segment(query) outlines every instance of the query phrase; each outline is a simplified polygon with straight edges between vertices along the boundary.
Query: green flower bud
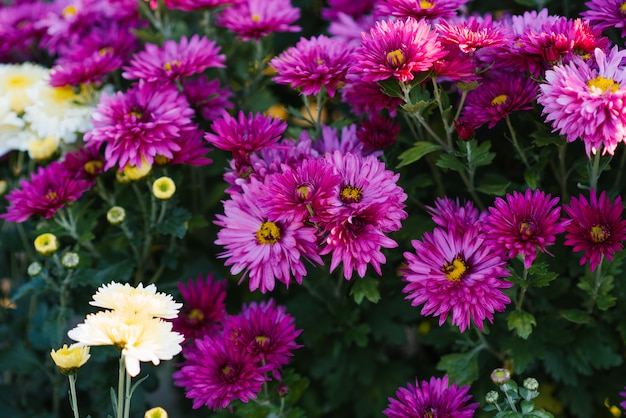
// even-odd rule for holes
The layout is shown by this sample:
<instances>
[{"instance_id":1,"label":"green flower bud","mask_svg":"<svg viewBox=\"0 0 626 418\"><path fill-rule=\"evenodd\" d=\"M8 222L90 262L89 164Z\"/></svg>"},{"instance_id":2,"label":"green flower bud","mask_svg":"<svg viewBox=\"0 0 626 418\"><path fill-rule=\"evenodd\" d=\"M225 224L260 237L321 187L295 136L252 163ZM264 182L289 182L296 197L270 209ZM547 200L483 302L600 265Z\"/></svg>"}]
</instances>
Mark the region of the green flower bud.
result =
<instances>
[{"instance_id":1,"label":"green flower bud","mask_svg":"<svg viewBox=\"0 0 626 418\"><path fill-rule=\"evenodd\" d=\"M43 267L41 263L35 261L30 264L27 269L27 274L32 277L37 275L41 273Z\"/></svg>"},{"instance_id":2,"label":"green flower bud","mask_svg":"<svg viewBox=\"0 0 626 418\"><path fill-rule=\"evenodd\" d=\"M113 206L108 210L107 214L107 218L108 222L112 225L118 225L125 221L125 209L119 206Z\"/></svg>"},{"instance_id":3,"label":"green flower bud","mask_svg":"<svg viewBox=\"0 0 626 418\"><path fill-rule=\"evenodd\" d=\"M69 269L77 267L80 261L80 257L78 253L74 252L68 252L63 255L63 256L61 260L61 263L64 267Z\"/></svg>"},{"instance_id":4,"label":"green flower bud","mask_svg":"<svg viewBox=\"0 0 626 418\"><path fill-rule=\"evenodd\" d=\"M490 377L493 382L494 383L500 385L507 383L510 379L510 372L508 369L502 368L498 368L493 370Z\"/></svg>"},{"instance_id":5,"label":"green flower bud","mask_svg":"<svg viewBox=\"0 0 626 418\"><path fill-rule=\"evenodd\" d=\"M497 402L499 398L499 395L497 391L491 390L485 395L485 399L488 404L492 404Z\"/></svg>"},{"instance_id":6,"label":"green flower bud","mask_svg":"<svg viewBox=\"0 0 626 418\"><path fill-rule=\"evenodd\" d=\"M531 377L527 378L523 381L523 387L528 390L531 391L535 391L538 389L539 385L538 381L534 378Z\"/></svg>"}]
</instances>

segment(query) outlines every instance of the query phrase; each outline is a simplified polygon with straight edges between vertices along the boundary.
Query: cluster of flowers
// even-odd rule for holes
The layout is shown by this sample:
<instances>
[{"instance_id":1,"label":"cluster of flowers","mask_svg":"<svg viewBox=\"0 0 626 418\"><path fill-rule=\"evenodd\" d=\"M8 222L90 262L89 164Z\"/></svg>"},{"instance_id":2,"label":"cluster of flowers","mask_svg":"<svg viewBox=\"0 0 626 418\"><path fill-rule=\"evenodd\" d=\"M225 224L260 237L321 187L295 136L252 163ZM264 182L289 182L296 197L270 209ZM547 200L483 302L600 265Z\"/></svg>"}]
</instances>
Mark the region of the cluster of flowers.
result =
<instances>
[{"instance_id":1,"label":"cluster of flowers","mask_svg":"<svg viewBox=\"0 0 626 418\"><path fill-rule=\"evenodd\" d=\"M271 377L281 381L280 369L289 362L293 350L302 347L294 341L303 331L295 328L294 318L286 313L285 307L276 305L273 299L245 304L238 315L227 315L224 303L226 281L213 281L213 276L209 274L204 281L200 275L195 282L190 278L186 286L182 283L178 285L184 300L183 310L173 321L174 329L184 334L187 344L183 348L184 361L180 365L180 369L174 373L175 384L184 388L188 398L193 399L193 408L206 406L215 410L225 408L234 400L245 402L254 399Z\"/></svg>"}]
</instances>

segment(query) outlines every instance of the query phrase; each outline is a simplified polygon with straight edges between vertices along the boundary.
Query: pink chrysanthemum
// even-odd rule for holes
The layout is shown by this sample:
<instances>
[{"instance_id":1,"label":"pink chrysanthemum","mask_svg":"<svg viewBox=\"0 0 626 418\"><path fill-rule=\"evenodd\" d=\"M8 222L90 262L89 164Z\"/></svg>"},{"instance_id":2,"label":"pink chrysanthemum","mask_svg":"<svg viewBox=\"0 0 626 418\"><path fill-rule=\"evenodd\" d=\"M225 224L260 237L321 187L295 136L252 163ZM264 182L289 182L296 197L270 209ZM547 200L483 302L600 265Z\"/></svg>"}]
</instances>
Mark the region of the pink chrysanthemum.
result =
<instances>
[{"instance_id":1,"label":"pink chrysanthemum","mask_svg":"<svg viewBox=\"0 0 626 418\"><path fill-rule=\"evenodd\" d=\"M272 78L276 83L288 85L306 95L317 95L323 86L330 97L334 97L336 90L344 80L353 61L352 56L353 46L341 40L320 35L309 39L302 38L295 46L289 48L270 61L269 65L275 69L278 74Z\"/></svg>"},{"instance_id":2,"label":"pink chrysanthemum","mask_svg":"<svg viewBox=\"0 0 626 418\"><path fill-rule=\"evenodd\" d=\"M263 374L271 369L266 366L260 367L256 365L254 357L246 351L233 350L221 336L217 337L204 336L183 349L184 360L179 371L173 372L174 384L184 388L186 397L193 400L193 408L195 409L206 406L214 410L226 408L232 401L239 400L245 403L252 399L256 399L257 394L261 391L264 382L270 380Z\"/></svg>"},{"instance_id":3,"label":"pink chrysanthemum","mask_svg":"<svg viewBox=\"0 0 626 418\"><path fill-rule=\"evenodd\" d=\"M221 333L226 315L225 301L226 295L226 281L222 280L213 280L213 274L209 274L204 280L201 274L196 280L188 279L186 286L182 283L177 283L183 299L183 307L176 318L172 320L173 330L184 335L186 341L194 340L208 336L213 336Z\"/></svg>"},{"instance_id":4,"label":"pink chrysanthemum","mask_svg":"<svg viewBox=\"0 0 626 418\"><path fill-rule=\"evenodd\" d=\"M286 122L275 118L258 113L256 114L250 113L246 116L244 112L240 111L236 119L224 111L221 118L214 121L211 126L214 133L208 132L205 135L205 139L210 143L216 147L223 150L232 152L235 159L244 161L248 161L250 154L277 142L287 127Z\"/></svg>"},{"instance_id":5,"label":"pink chrysanthemum","mask_svg":"<svg viewBox=\"0 0 626 418\"><path fill-rule=\"evenodd\" d=\"M357 128L356 124L350 124L339 129L326 125L322 125L320 136L312 139L314 149L321 155L328 153L333 153L338 150L343 154L350 153L359 155L363 154L363 145L356 135ZM300 138L308 137L308 133L304 130Z\"/></svg>"},{"instance_id":6,"label":"pink chrysanthemum","mask_svg":"<svg viewBox=\"0 0 626 418\"><path fill-rule=\"evenodd\" d=\"M473 226L482 228L482 224L487 213L478 210L471 201L467 201L461 204L458 198L454 200L446 197L436 199L434 207L426 206L427 211L431 216L436 225L448 231L455 232L459 234L464 234L465 230Z\"/></svg>"},{"instance_id":7,"label":"pink chrysanthemum","mask_svg":"<svg viewBox=\"0 0 626 418\"><path fill-rule=\"evenodd\" d=\"M436 61L433 65L433 77L436 77L438 82L445 81L461 81L466 83L472 81L479 80L478 74L480 71L478 64L473 53L465 53L461 51L457 45L449 44L444 44L443 48L446 53L444 57Z\"/></svg>"},{"instance_id":8,"label":"pink chrysanthemum","mask_svg":"<svg viewBox=\"0 0 626 418\"><path fill-rule=\"evenodd\" d=\"M485 237L485 242L495 253L512 258L522 254L525 269L530 268L537 254L537 250L549 254L546 247L553 245L556 240L556 236L564 232L567 223L560 219L561 206L558 206L559 198L554 198L540 190L527 189L524 194L516 192L506 195L506 199L496 198L493 206L489 208L489 214L484 221L483 230Z\"/></svg>"},{"instance_id":9,"label":"pink chrysanthemum","mask_svg":"<svg viewBox=\"0 0 626 418\"><path fill-rule=\"evenodd\" d=\"M419 382L416 378L415 387L410 382L406 388L399 388L395 396L399 399L389 398L389 405L383 413L389 418L409 418L422 417L469 418L473 417L479 403L468 403L472 397L469 393L470 386L464 386L458 387L456 382L449 386L448 375L441 378L431 377L430 381Z\"/></svg>"},{"instance_id":10,"label":"pink chrysanthemum","mask_svg":"<svg viewBox=\"0 0 626 418\"><path fill-rule=\"evenodd\" d=\"M350 72L359 74L366 81L379 81L394 77L403 83L413 80L415 73L430 70L434 62L445 55L436 33L426 21L409 18L404 20L378 22L368 33L364 33L360 49L351 57L355 63Z\"/></svg>"},{"instance_id":11,"label":"pink chrysanthemum","mask_svg":"<svg viewBox=\"0 0 626 418\"><path fill-rule=\"evenodd\" d=\"M462 52L467 53L472 53L484 47L491 47L504 44L508 41L507 32L498 24L494 23L491 16L482 17L470 16L465 19L452 19L439 22L434 27L439 34L442 44L448 44L457 45Z\"/></svg>"},{"instance_id":12,"label":"pink chrysanthemum","mask_svg":"<svg viewBox=\"0 0 626 418\"><path fill-rule=\"evenodd\" d=\"M521 74L502 73L485 82L476 89L469 92L466 99L466 104L462 112L461 121L469 123L476 128L488 123L488 129L493 128L499 121L515 111L531 109L537 93L537 84L531 79Z\"/></svg>"},{"instance_id":13,"label":"pink chrysanthemum","mask_svg":"<svg viewBox=\"0 0 626 418\"><path fill-rule=\"evenodd\" d=\"M346 82L341 91L341 99L349 105L352 112L358 115L377 113L386 109L391 117L395 117L398 108L403 102L401 98L388 95L383 92L379 83L370 81L363 81L359 75L355 74L348 74L346 78Z\"/></svg>"},{"instance_id":14,"label":"pink chrysanthemum","mask_svg":"<svg viewBox=\"0 0 626 418\"><path fill-rule=\"evenodd\" d=\"M619 143L626 140L626 69L621 63L626 55L626 51L620 51L615 47L607 54L597 48L594 55L597 66L576 57L568 65L559 65L546 72L546 82L540 85L540 93L537 100L544 107L542 114L546 116L546 121L552 123L553 131L566 136L569 143L579 138L583 140L588 156L602 150L603 155L607 153L613 155Z\"/></svg>"},{"instance_id":15,"label":"pink chrysanthemum","mask_svg":"<svg viewBox=\"0 0 626 418\"><path fill-rule=\"evenodd\" d=\"M393 119L384 116L380 114L375 114L375 115L361 122L358 130L356 134L358 139L362 142L366 151L369 152L376 150L380 150L389 147L395 143L401 128Z\"/></svg>"},{"instance_id":16,"label":"pink chrysanthemum","mask_svg":"<svg viewBox=\"0 0 626 418\"><path fill-rule=\"evenodd\" d=\"M104 159L96 147L86 145L74 151L65 154L61 163L70 176L75 179L86 180L90 187L94 184L97 176L104 172Z\"/></svg>"},{"instance_id":17,"label":"pink chrysanthemum","mask_svg":"<svg viewBox=\"0 0 626 418\"><path fill-rule=\"evenodd\" d=\"M171 159L181 147L177 140L183 132L196 129L191 120L194 113L184 96L179 93L174 86L140 82L125 92L118 92L110 96L103 96L92 117L94 129L86 132L84 138L86 142L105 146L105 170L118 164L120 171L127 165L141 167L143 160L152 165L155 157L160 156Z\"/></svg>"},{"instance_id":18,"label":"pink chrysanthemum","mask_svg":"<svg viewBox=\"0 0 626 418\"><path fill-rule=\"evenodd\" d=\"M225 67L225 55L219 54L220 48L214 41L210 41L205 37L199 37L196 33L188 40L186 36L182 37L178 43L172 40L165 41L161 47L153 44L146 44L144 50L138 53L131 59L130 64L124 67L123 77L127 79L142 79L149 82L166 82L200 73L210 67L217 68Z\"/></svg>"},{"instance_id":19,"label":"pink chrysanthemum","mask_svg":"<svg viewBox=\"0 0 626 418\"><path fill-rule=\"evenodd\" d=\"M602 261L603 257L609 260L613 260L613 254L623 248L622 241L626 240L626 221L622 219L623 208L620 195L612 202L604 190L597 198L595 190L591 190L589 202L582 194L577 198L572 197L569 205L564 205L563 209L572 221L566 226L565 245L573 247L573 252L585 251L579 264L583 265L586 261L590 261L590 269L592 273Z\"/></svg>"},{"instance_id":20,"label":"pink chrysanthemum","mask_svg":"<svg viewBox=\"0 0 626 418\"><path fill-rule=\"evenodd\" d=\"M36 61L36 56L41 39L47 28L39 24L45 15L52 11L53 5L47 2L31 1L4 3L0 9L0 62L7 63L14 63L32 61Z\"/></svg>"},{"instance_id":21,"label":"pink chrysanthemum","mask_svg":"<svg viewBox=\"0 0 626 418\"><path fill-rule=\"evenodd\" d=\"M220 88L220 81L217 79L210 80L205 77L202 76L198 77L186 78L182 80L182 86L183 92L191 105L201 117L209 121L212 121L219 118L226 109L232 109L234 106L230 99L234 96L231 90L226 86Z\"/></svg>"},{"instance_id":22,"label":"pink chrysanthemum","mask_svg":"<svg viewBox=\"0 0 626 418\"><path fill-rule=\"evenodd\" d=\"M294 318L286 313L285 306L275 306L274 300L270 298L269 302L251 303L244 307L241 313L236 316L228 316L224 328L224 337L235 350L246 351L252 355L256 364L270 366L275 378L280 379L280 368L289 363L292 351L302 347L294 341L301 333L303 329L296 329Z\"/></svg>"},{"instance_id":23,"label":"pink chrysanthemum","mask_svg":"<svg viewBox=\"0 0 626 418\"><path fill-rule=\"evenodd\" d=\"M280 221L268 217L267 213L260 208L259 203L268 190L259 182L253 179L249 184L242 185L243 192L231 194L231 199L224 202L224 215L218 214L215 224L223 228L217 233L216 244L224 246L226 250L218 256L226 259L225 266L232 266L230 272L235 275L243 272L240 282L249 276L249 287L251 291L258 289L263 293L273 290L277 279L288 287L294 280L300 285L307 272L303 262L304 258L323 265L323 263L317 252L317 242L316 229L297 220Z\"/></svg>"},{"instance_id":24,"label":"pink chrysanthemum","mask_svg":"<svg viewBox=\"0 0 626 418\"><path fill-rule=\"evenodd\" d=\"M75 178L71 172L67 170L63 164L56 161L45 167L41 167L27 180L22 180L19 184L20 188L12 190L6 197L10 204L7 209L7 213L0 216L10 222L24 222L34 215L49 219L67 203L78 200L81 196L91 185L90 181Z\"/></svg>"},{"instance_id":25,"label":"pink chrysanthemum","mask_svg":"<svg viewBox=\"0 0 626 418\"><path fill-rule=\"evenodd\" d=\"M164 3L166 7L173 9L177 9L187 11L193 11L203 9L212 9L217 8L223 6L229 6L240 2L243 0L165 0Z\"/></svg>"},{"instance_id":26,"label":"pink chrysanthemum","mask_svg":"<svg viewBox=\"0 0 626 418\"><path fill-rule=\"evenodd\" d=\"M345 42L356 47L360 45L362 32L368 32L375 24L376 20L374 16L370 15L364 15L357 18L344 13L338 13L338 14L335 20L331 21L328 27L328 33L334 38Z\"/></svg>"},{"instance_id":27,"label":"pink chrysanthemum","mask_svg":"<svg viewBox=\"0 0 626 418\"><path fill-rule=\"evenodd\" d=\"M626 7L622 0L592 0L585 3L585 6L589 9L580 13L580 15L588 20L590 24L603 31L615 28L621 30L621 37L626 37Z\"/></svg>"},{"instance_id":28,"label":"pink chrysanthemum","mask_svg":"<svg viewBox=\"0 0 626 418\"><path fill-rule=\"evenodd\" d=\"M401 19L408 18L413 18L417 20L423 19L429 21L436 21L440 19L447 19L455 16L460 8L466 4L469 0L434 0L430 1L424 0L419 1L413 0L379 0L375 7L375 15L382 17L393 17Z\"/></svg>"},{"instance_id":29,"label":"pink chrysanthemum","mask_svg":"<svg viewBox=\"0 0 626 418\"><path fill-rule=\"evenodd\" d=\"M415 251L403 253L408 264L403 273L403 280L409 283L402 289L413 306L423 305L421 314L439 316L439 325L443 325L450 313L453 325L458 325L461 332L469 328L472 322L482 331L485 318L493 323L493 313L504 311L510 300L500 289L510 288L513 284L501 278L510 275L504 260L487 246L478 228L470 227L462 234L456 231L447 231L436 227L433 232L424 234L423 241L411 241Z\"/></svg>"},{"instance_id":30,"label":"pink chrysanthemum","mask_svg":"<svg viewBox=\"0 0 626 418\"><path fill-rule=\"evenodd\" d=\"M626 410L626 387L624 387L624 391L619 393L620 397L621 395L622 399L624 399L620 404L621 408Z\"/></svg>"},{"instance_id":31,"label":"pink chrysanthemum","mask_svg":"<svg viewBox=\"0 0 626 418\"><path fill-rule=\"evenodd\" d=\"M333 21L337 20L341 14L357 18L367 14L371 12L377 0L363 0L356 2L353 0L327 0L328 7L324 7L321 11L321 17L326 20Z\"/></svg>"},{"instance_id":32,"label":"pink chrysanthemum","mask_svg":"<svg viewBox=\"0 0 626 418\"><path fill-rule=\"evenodd\" d=\"M291 0L239 0L236 4L231 7L223 9L217 17L216 25L226 28L233 32L240 38L245 41L254 40L258 40L274 32L299 32L302 27L292 24L300 18L300 9L292 6Z\"/></svg>"}]
</instances>

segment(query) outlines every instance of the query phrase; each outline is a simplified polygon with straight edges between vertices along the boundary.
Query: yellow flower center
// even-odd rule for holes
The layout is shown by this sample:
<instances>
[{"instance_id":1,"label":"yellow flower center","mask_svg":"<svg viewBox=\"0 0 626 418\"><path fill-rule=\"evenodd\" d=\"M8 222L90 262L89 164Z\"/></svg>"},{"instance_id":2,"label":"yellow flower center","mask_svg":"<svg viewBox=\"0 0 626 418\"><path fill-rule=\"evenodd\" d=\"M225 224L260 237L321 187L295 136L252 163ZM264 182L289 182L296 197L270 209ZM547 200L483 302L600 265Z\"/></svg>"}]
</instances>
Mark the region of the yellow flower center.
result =
<instances>
[{"instance_id":1,"label":"yellow flower center","mask_svg":"<svg viewBox=\"0 0 626 418\"><path fill-rule=\"evenodd\" d=\"M72 86L70 85L61 87L57 87L52 90L52 95L51 99L58 103L63 103L68 102L76 98L76 95Z\"/></svg>"},{"instance_id":2,"label":"yellow flower center","mask_svg":"<svg viewBox=\"0 0 626 418\"><path fill-rule=\"evenodd\" d=\"M170 71L174 68L172 67L179 67L183 64L179 61L175 61L171 62L166 62L163 67L165 71Z\"/></svg>"},{"instance_id":3,"label":"yellow flower center","mask_svg":"<svg viewBox=\"0 0 626 418\"><path fill-rule=\"evenodd\" d=\"M129 112L129 116L133 117L137 120L139 120L142 118L143 114L142 112L136 109L134 109Z\"/></svg>"},{"instance_id":4,"label":"yellow flower center","mask_svg":"<svg viewBox=\"0 0 626 418\"><path fill-rule=\"evenodd\" d=\"M529 221L524 221L519 224L519 233L525 238L527 238L533 236L536 231L536 227L533 221L527 220Z\"/></svg>"},{"instance_id":5,"label":"yellow flower center","mask_svg":"<svg viewBox=\"0 0 626 418\"><path fill-rule=\"evenodd\" d=\"M405 59L404 54L401 50L397 49L387 53L386 57L388 62L392 65L396 67L400 66L404 63Z\"/></svg>"},{"instance_id":6,"label":"yellow flower center","mask_svg":"<svg viewBox=\"0 0 626 418\"><path fill-rule=\"evenodd\" d=\"M260 335L255 338L255 340L256 344L262 347L263 347L267 344L269 339L268 337L263 335Z\"/></svg>"},{"instance_id":7,"label":"yellow flower center","mask_svg":"<svg viewBox=\"0 0 626 418\"><path fill-rule=\"evenodd\" d=\"M340 194L340 199L345 203L356 203L360 202L363 193L361 189L353 186L348 185L342 188Z\"/></svg>"},{"instance_id":8,"label":"yellow flower center","mask_svg":"<svg viewBox=\"0 0 626 418\"><path fill-rule=\"evenodd\" d=\"M195 324L199 323L203 321L205 317L203 312L199 309L195 308L191 310L187 316L190 322Z\"/></svg>"},{"instance_id":9,"label":"yellow flower center","mask_svg":"<svg viewBox=\"0 0 626 418\"><path fill-rule=\"evenodd\" d=\"M224 375L229 376L230 376L233 371L233 368L228 365L224 365L221 370Z\"/></svg>"},{"instance_id":10,"label":"yellow flower center","mask_svg":"<svg viewBox=\"0 0 626 418\"><path fill-rule=\"evenodd\" d=\"M251 17L254 22L259 22L260 20L260 16L257 14L253 14Z\"/></svg>"},{"instance_id":11,"label":"yellow flower center","mask_svg":"<svg viewBox=\"0 0 626 418\"><path fill-rule=\"evenodd\" d=\"M86 162L83 167L84 171L92 176L101 173L103 168L103 162L96 160L92 160L87 162Z\"/></svg>"},{"instance_id":12,"label":"yellow flower center","mask_svg":"<svg viewBox=\"0 0 626 418\"><path fill-rule=\"evenodd\" d=\"M275 223L270 221L266 221L261 224L261 226L256 232L256 236L258 244L274 244L280 240L281 234L279 226Z\"/></svg>"},{"instance_id":13,"label":"yellow flower center","mask_svg":"<svg viewBox=\"0 0 626 418\"><path fill-rule=\"evenodd\" d=\"M435 4L432 2L424 0L420 0L420 8L423 9L431 9L435 7Z\"/></svg>"},{"instance_id":14,"label":"yellow flower center","mask_svg":"<svg viewBox=\"0 0 626 418\"><path fill-rule=\"evenodd\" d=\"M590 232L591 241L594 243L603 243L608 239L610 235L610 231L606 226L602 225L595 225L591 227Z\"/></svg>"},{"instance_id":15,"label":"yellow flower center","mask_svg":"<svg viewBox=\"0 0 626 418\"><path fill-rule=\"evenodd\" d=\"M626 14L626 2L622 3L622 4L619 9L620 11L621 12Z\"/></svg>"},{"instance_id":16,"label":"yellow flower center","mask_svg":"<svg viewBox=\"0 0 626 418\"><path fill-rule=\"evenodd\" d=\"M298 199L303 200L307 200L309 197L310 193L310 189L308 185L302 185L297 187L296 191L296 195Z\"/></svg>"},{"instance_id":17,"label":"yellow flower center","mask_svg":"<svg viewBox=\"0 0 626 418\"><path fill-rule=\"evenodd\" d=\"M8 77L6 81L6 86L9 90L11 89L20 90L25 88L34 83L32 81L29 77L19 74L15 74Z\"/></svg>"},{"instance_id":18,"label":"yellow flower center","mask_svg":"<svg viewBox=\"0 0 626 418\"><path fill-rule=\"evenodd\" d=\"M48 191L50 192L46 193L44 197L48 200L52 201L53 200L57 198L57 193L54 191Z\"/></svg>"},{"instance_id":19,"label":"yellow flower center","mask_svg":"<svg viewBox=\"0 0 626 418\"><path fill-rule=\"evenodd\" d=\"M501 105L505 103L508 99L508 97L506 94L502 94L497 96L491 101L491 105L494 106Z\"/></svg>"},{"instance_id":20,"label":"yellow flower center","mask_svg":"<svg viewBox=\"0 0 626 418\"><path fill-rule=\"evenodd\" d=\"M155 164L159 165L159 166L168 164L171 160L167 157L160 155L156 155L154 158L154 160Z\"/></svg>"},{"instance_id":21,"label":"yellow flower center","mask_svg":"<svg viewBox=\"0 0 626 418\"><path fill-rule=\"evenodd\" d=\"M602 76L597 77L588 81L587 84L590 89L600 89L603 93L610 89L612 93L616 92L620 85L613 80Z\"/></svg>"},{"instance_id":22,"label":"yellow flower center","mask_svg":"<svg viewBox=\"0 0 626 418\"><path fill-rule=\"evenodd\" d=\"M467 270L467 266L465 262L461 256L457 256L451 263L447 263L443 265L442 271L445 275L448 281L455 282L460 281L465 274Z\"/></svg>"},{"instance_id":23,"label":"yellow flower center","mask_svg":"<svg viewBox=\"0 0 626 418\"><path fill-rule=\"evenodd\" d=\"M72 5L67 5L62 11L62 16L65 18L76 15L78 11L77 10L76 6Z\"/></svg>"}]
</instances>

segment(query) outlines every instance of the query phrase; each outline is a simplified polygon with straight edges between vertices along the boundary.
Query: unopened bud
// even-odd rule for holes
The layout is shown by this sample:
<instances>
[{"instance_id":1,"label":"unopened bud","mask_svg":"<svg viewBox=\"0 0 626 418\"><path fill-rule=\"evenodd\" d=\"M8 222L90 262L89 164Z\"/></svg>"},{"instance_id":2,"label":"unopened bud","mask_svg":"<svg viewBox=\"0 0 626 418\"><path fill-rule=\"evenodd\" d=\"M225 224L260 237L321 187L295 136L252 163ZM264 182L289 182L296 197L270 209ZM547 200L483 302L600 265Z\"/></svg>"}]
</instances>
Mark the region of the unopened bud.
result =
<instances>
[{"instance_id":1,"label":"unopened bud","mask_svg":"<svg viewBox=\"0 0 626 418\"><path fill-rule=\"evenodd\" d=\"M468 141L474 138L475 134L475 130L473 126L469 123L464 121L454 120L454 124L457 134L462 141Z\"/></svg>"},{"instance_id":2,"label":"unopened bud","mask_svg":"<svg viewBox=\"0 0 626 418\"><path fill-rule=\"evenodd\" d=\"M507 383L510 379L510 372L508 369L502 368L497 368L492 371L491 376L490 376L492 381L496 384L501 385Z\"/></svg>"},{"instance_id":3,"label":"unopened bud","mask_svg":"<svg viewBox=\"0 0 626 418\"><path fill-rule=\"evenodd\" d=\"M36 261L30 264L27 269L27 274L32 277L37 275L40 274L43 268L42 264Z\"/></svg>"},{"instance_id":4,"label":"unopened bud","mask_svg":"<svg viewBox=\"0 0 626 418\"><path fill-rule=\"evenodd\" d=\"M59 245L57 237L53 234L49 233L45 233L38 236L34 241L34 245L37 252L42 255L47 256L52 254L57 251Z\"/></svg>"},{"instance_id":5,"label":"unopened bud","mask_svg":"<svg viewBox=\"0 0 626 418\"><path fill-rule=\"evenodd\" d=\"M125 209L119 206L112 206L107 212L107 218L108 222L112 225L117 225L122 223L125 219Z\"/></svg>"},{"instance_id":6,"label":"unopened bud","mask_svg":"<svg viewBox=\"0 0 626 418\"><path fill-rule=\"evenodd\" d=\"M66 252L61 259L61 264L66 268L71 269L77 267L80 261L80 258L78 253L74 252Z\"/></svg>"},{"instance_id":7,"label":"unopened bud","mask_svg":"<svg viewBox=\"0 0 626 418\"><path fill-rule=\"evenodd\" d=\"M173 180L169 177L164 176L157 179L153 182L152 189L153 194L157 199L164 200L170 199L174 194L176 190L176 186Z\"/></svg>"},{"instance_id":8,"label":"unopened bud","mask_svg":"<svg viewBox=\"0 0 626 418\"><path fill-rule=\"evenodd\" d=\"M144 417L145 418L168 418L168 414L163 408L159 407L155 407L145 412Z\"/></svg>"},{"instance_id":9,"label":"unopened bud","mask_svg":"<svg viewBox=\"0 0 626 418\"><path fill-rule=\"evenodd\" d=\"M523 382L523 387L528 390L531 391L535 391L539 388L539 383L535 378L529 377L530 378L526 378Z\"/></svg>"},{"instance_id":10,"label":"unopened bud","mask_svg":"<svg viewBox=\"0 0 626 418\"><path fill-rule=\"evenodd\" d=\"M499 398L499 393L493 390L490 390L485 396L485 400L488 404L492 404L497 402Z\"/></svg>"}]
</instances>

